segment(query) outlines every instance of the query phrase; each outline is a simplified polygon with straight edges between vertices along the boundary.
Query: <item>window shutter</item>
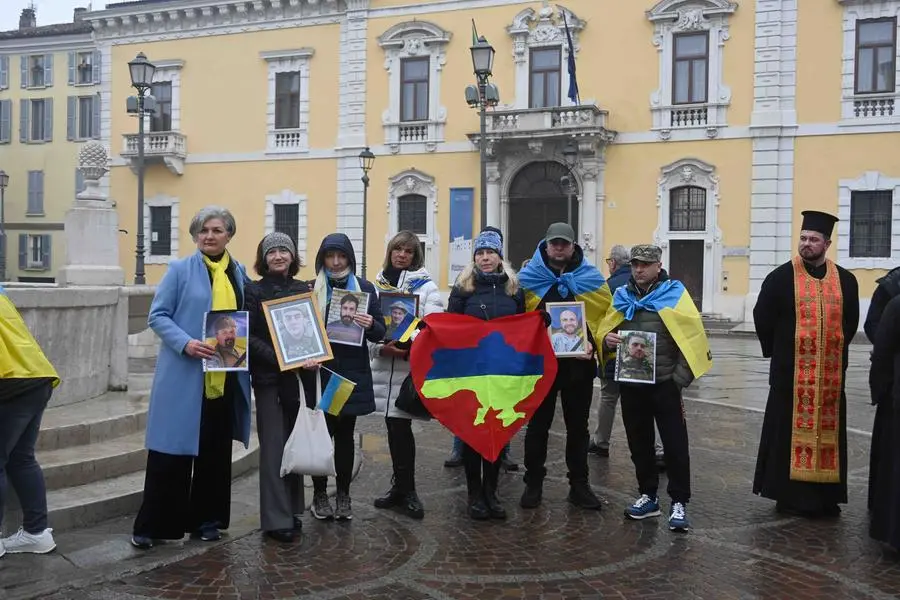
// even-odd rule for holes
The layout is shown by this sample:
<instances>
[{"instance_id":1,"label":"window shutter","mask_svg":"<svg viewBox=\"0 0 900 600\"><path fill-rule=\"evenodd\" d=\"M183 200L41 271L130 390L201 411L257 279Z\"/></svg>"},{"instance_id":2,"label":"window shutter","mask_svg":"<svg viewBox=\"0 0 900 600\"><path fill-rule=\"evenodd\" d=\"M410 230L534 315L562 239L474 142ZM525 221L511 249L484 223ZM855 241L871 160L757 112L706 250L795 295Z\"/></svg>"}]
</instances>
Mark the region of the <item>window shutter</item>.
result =
<instances>
[{"instance_id":1,"label":"window shutter","mask_svg":"<svg viewBox=\"0 0 900 600\"><path fill-rule=\"evenodd\" d=\"M0 89L7 89L9 86L9 56L0 56Z\"/></svg>"},{"instance_id":2,"label":"window shutter","mask_svg":"<svg viewBox=\"0 0 900 600\"><path fill-rule=\"evenodd\" d=\"M52 254L51 249L52 236L49 234L44 234L40 237L42 238L41 247L41 264L44 269L51 269L51 258Z\"/></svg>"},{"instance_id":3,"label":"window shutter","mask_svg":"<svg viewBox=\"0 0 900 600\"><path fill-rule=\"evenodd\" d=\"M11 143L11 112L12 100L2 100L0 103L0 143Z\"/></svg>"},{"instance_id":4,"label":"window shutter","mask_svg":"<svg viewBox=\"0 0 900 600\"><path fill-rule=\"evenodd\" d=\"M92 74L92 80L94 84L99 84L101 81L101 54L99 50L95 50L93 55Z\"/></svg>"},{"instance_id":5,"label":"window shutter","mask_svg":"<svg viewBox=\"0 0 900 600\"><path fill-rule=\"evenodd\" d=\"M76 52L68 52L68 85L72 85L76 83Z\"/></svg>"},{"instance_id":6,"label":"window shutter","mask_svg":"<svg viewBox=\"0 0 900 600\"><path fill-rule=\"evenodd\" d=\"M67 99L67 140L71 141L76 138L76 128L77 98L73 96L69 96Z\"/></svg>"},{"instance_id":7,"label":"window shutter","mask_svg":"<svg viewBox=\"0 0 900 600\"><path fill-rule=\"evenodd\" d=\"M37 209L36 214L44 214L44 171L35 171L36 193L36 201Z\"/></svg>"},{"instance_id":8,"label":"window shutter","mask_svg":"<svg viewBox=\"0 0 900 600\"><path fill-rule=\"evenodd\" d=\"M46 54L44 57L44 85L47 87L51 87L53 84L53 54Z\"/></svg>"},{"instance_id":9,"label":"window shutter","mask_svg":"<svg viewBox=\"0 0 900 600\"><path fill-rule=\"evenodd\" d=\"M30 108L29 100L25 99L20 99L20 143L27 143L29 130L28 124L29 118L29 106Z\"/></svg>"},{"instance_id":10,"label":"window shutter","mask_svg":"<svg viewBox=\"0 0 900 600\"><path fill-rule=\"evenodd\" d=\"M53 98L47 98L43 100L44 104L44 141L52 141L53 133Z\"/></svg>"},{"instance_id":11,"label":"window shutter","mask_svg":"<svg viewBox=\"0 0 900 600\"><path fill-rule=\"evenodd\" d=\"M28 171L27 186L27 201L26 214L34 214L35 210L34 209L36 202L36 182L35 171Z\"/></svg>"},{"instance_id":12,"label":"window shutter","mask_svg":"<svg viewBox=\"0 0 900 600\"><path fill-rule=\"evenodd\" d=\"M99 93L97 93L92 100L92 126L91 137L95 139L100 139L100 125L101 103L101 97Z\"/></svg>"},{"instance_id":13,"label":"window shutter","mask_svg":"<svg viewBox=\"0 0 900 600\"><path fill-rule=\"evenodd\" d=\"M85 186L84 175L80 168L76 167L75 172L75 195L79 194L85 190Z\"/></svg>"},{"instance_id":14,"label":"window shutter","mask_svg":"<svg viewBox=\"0 0 900 600\"><path fill-rule=\"evenodd\" d=\"M20 78L21 76L20 87L23 88L27 88L29 79L28 72L27 57L23 55L20 58Z\"/></svg>"},{"instance_id":15,"label":"window shutter","mask_svg":"<svg viewBox=\"0 0 900 600\"><path fill-rule=\"evenodd\" d=\"M19 234L19 269L24 271L27 267L28 243L28 234Z\"/></svg>"}]
</instances>

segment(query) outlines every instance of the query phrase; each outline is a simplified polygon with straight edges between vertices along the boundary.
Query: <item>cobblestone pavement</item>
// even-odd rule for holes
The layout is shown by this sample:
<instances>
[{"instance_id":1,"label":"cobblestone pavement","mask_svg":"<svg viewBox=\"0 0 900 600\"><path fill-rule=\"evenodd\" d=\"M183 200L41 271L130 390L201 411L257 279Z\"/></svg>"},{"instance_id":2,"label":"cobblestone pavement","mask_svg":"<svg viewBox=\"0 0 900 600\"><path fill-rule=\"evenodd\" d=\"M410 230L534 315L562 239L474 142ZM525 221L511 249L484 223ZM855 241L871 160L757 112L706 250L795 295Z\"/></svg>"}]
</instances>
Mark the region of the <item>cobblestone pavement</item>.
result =
<instances>
[{"instance_id":1,"label":"cobblestone pavement","mask_svg":"<svg viewBox=\"0 0 900 600\"><path fill-rule=\"evenodd\" d=\"M601 513L583 511L566 504L563 426L559 412L552 436L543 506L530 512L516 505L523 488L520 472L502 475L501 493L510 516L506 522L472 522L465 514L465 483L462 471L442 468L451 437L436 423L417 424L418 454L418 488L427 510L425 521L413 521L391 511L377 511L370 502L389 485L390 462L380 418L360 420L364 464L352 488L355 519L349 523L321 523L305 517L303 542L290 546L277 545L252 530L206 552L137 575L115 576L106 582L45 596L52 600L241 599L311 598L316 599L476 599L673 598L895 598L900 596L900 558L868 539L865 501L871 412L866 387L868 347L853 347L848 385L852 432L849 447L850 501L838 519L812 521L776 515L772 502L751 495L750 487L766 395L766 369L754 340L712 340L717 368L689 392L686 407L691 437L694 497L688 508L694 529L687 535L672 534L662 518L639 523L623 521L622 509L635 493L635 480L618 418L610 458L591 457L591 481L606 503ZM513 457L522 458L521 433L513 441Z\"/></svg>"}]
</instances>

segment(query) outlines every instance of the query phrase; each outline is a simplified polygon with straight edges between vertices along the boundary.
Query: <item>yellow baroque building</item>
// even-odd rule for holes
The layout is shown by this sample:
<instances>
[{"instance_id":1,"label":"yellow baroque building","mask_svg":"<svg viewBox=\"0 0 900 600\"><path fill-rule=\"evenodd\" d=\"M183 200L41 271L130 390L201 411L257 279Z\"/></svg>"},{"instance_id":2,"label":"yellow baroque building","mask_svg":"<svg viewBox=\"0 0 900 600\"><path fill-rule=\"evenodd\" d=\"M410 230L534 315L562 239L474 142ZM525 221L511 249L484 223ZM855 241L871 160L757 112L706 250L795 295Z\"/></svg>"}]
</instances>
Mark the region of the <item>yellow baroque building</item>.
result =
<instances>
[{"instance_id":1,"label":"yellow baroque building","mask_svg":"<svg viewBox=\"0 0 900 600\"><path fill-rule=\"evenodd\" d=\"M333 230L347 233L360 253L365 235L369 278L380 268L387 238L402 228L420 235L429 268L445 290L450 284L451 243L478 232L482 204L479 117L466 103L466 86L475 83L470 52L474 26L497 49L491 81L499 89L499 104L486 114L484 197L487 222L504 230L506 255L515 264L530 256L549 222L571 219L589 259L601 266L612 244L658 243L670 274L683 280L704 313L739 320L747 318L764 275L794 254L801 210L827 210L841 217L829 254L859 277L865 311L876 278L900 262L900 109L897 105L897 31L900 0L563 0L559 3L505 0L148 0L110 5L86 16L108 76L101 80L101 132L115 155L109 183L123 229L121 263L130 272L134 266L137 124L124 109L131 90L127 63L141 51L157 66L153 91L159 110L147 118L145 230L149 281L158 281L170 259L193 251L187 224L204 204L222 204L235 212L239 228L231 249L240 260L251 264L259 238L274 229L290 232L310 264L322 237ZM365 208L358 154L367 146L376 156ZM579 94L570 99L570 52L575 62Z\"/></svg>"},{"instance_id":2,"label":"yellow baroque building","mask_svg":"<svg viewBox=\"0 0 900 600\"><path fill-rule=\"evenodd\" d=\"M22 10L18 29L0 33L0 168L8 177L8 184L2 195L2 223L5 236L0 236L0 280L46 283L54 282L58 271L65 263L64 216L84 183L77 166L78 152L83 141L100 138L100 96L101 70L100 57L94 46L91 25L82 19L87 9L75 9L72 22L40 26L35 8Z\"/></svg>"}]
</instances>

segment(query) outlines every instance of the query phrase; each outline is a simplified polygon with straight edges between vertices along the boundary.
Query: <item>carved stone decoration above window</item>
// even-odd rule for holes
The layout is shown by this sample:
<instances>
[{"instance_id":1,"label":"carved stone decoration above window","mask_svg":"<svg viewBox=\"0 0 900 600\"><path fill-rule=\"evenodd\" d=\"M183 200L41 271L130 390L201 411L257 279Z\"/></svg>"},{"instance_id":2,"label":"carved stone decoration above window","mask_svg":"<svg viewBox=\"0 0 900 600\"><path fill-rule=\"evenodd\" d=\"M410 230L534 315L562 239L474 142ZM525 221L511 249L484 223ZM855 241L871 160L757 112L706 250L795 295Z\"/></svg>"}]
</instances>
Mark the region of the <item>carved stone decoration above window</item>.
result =
<instances>
[{"instance_id":1,"label":"carved stone decoration above window","mask_svg":"<svg viewBox=\"0 0 900 600\"><path fill-rule=\"evenodd\" d=\"M441 74L446 61L446 46L453 35L435 24L425 21L407 21L392 26L377 39L385 54L385 67L389 75L389 104L382 116L386 143L393 153L399 153L404 146L408 146L411 153L434 152L438 143L444 141L444 127L447 117L446 107L441 106ZM411 58L428 58L428 75L427 120L403 121L401 115L403 85L402 76L402 62Z\"/></svg>"},{"instance_id":2,"label":"carved stone decoration above window","mask_svg":"<svg viewBox=\"0 0 900 600\"><path fill-rule=\"evenodd\" d=\"M585 22L568 9L561 6L552 7L546 1L539 11L528 7L516 15L507 30L513 41L513 54L515 65L515 96L511 107L518 109L529 109L530 56L533 48L559 48L561 52L561 86L561 102L566 105L574 104L565 98L569 87L569 75L566 67L569 51L565 28L567 22L571 34L575 54L579 52L579 33L585 28Z\"/></svg>"},{"instance_id":3,"label":"carved stone decoration above window","mask_svg":"<svg viewBox=\"0 0 900 600\"><path fill-rule=\"evenodd\" d=\"M408 169L390 178L389 183L387 208L389 216L388 232L385 238L385 244L399 231L400 215L400 199L406 196L420 196L426 198L425 230L416 232L425 249L425 266L433 277L437 278L439 271L440 249L440 237L437 226L438 192L434 177L416 169Z\"/></svg>"},{"instance_id":4,"label":"carved stone decoration above window","mask_svg":"<svg viewBox=\"0 0 900 600\"><path fill-rule=\"evenodd\" d=\"M726 0L662 0L646 13L648 20L654 24L653 44L657 47L659 54L659 88L651 94L650 102L653 119L653 128L662 140L679 139L690 134L679 134L679 130L702 129L708 139L717 138L720 129L726 126L726 112L731 100L731 88L724 83L724 47L730 36L729 27L729 18L738 8L737 3ZM707 48L705 60L706 91L704 102L676 102L674 90L676 84L675 63L676 38L680 35L703 34L707 36Z\"/></svg>"}]
</instances>

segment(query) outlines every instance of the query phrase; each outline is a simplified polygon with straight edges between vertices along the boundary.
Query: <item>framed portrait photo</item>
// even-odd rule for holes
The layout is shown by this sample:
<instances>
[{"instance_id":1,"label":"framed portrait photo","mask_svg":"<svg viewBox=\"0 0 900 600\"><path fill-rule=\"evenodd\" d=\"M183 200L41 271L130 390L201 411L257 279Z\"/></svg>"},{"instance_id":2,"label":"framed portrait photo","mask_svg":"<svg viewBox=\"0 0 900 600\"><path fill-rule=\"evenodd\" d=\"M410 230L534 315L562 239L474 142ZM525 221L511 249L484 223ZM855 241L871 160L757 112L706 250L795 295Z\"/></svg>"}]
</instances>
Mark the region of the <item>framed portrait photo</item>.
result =
<instances>
[{"instance_id":1,"label":"framed portrait photo","mask_svg":"<svg viewBox=\"0 0 900 600\"><path fill-rule=\"evenodd\" d=\"M656 359L656 344L657 340L656 333L630 330L619 331L622 340L617 348L614 377L615 381L628 383L651 384L655 383Z\"/></svg>"},{"instance_id":2,"label":"framed portrait photo","mask_svg":"<svg viewBox=\"0 0 900 600\"><path fill-rule=\"evenodd\" d=\"M385 340L389 341L398 339L418 315L419 309L419 296L415 294L393 293L385 292L380 294L379 299L386 327Z\"/></svg>"},{"instance_id":3,"label":"framed portrait photo","mask_svg":"<svg viewBox=\"0 0 900 600\"><path fill-rule=\"evenodd\" d=\"M262 306L276 353L280 369L284 371L298 367L308 360L323 362L333 359L332 349L325 334L323 323L315 298L312 292L264 302Z\"/></svg>"},{"instance_id":4,"label":"framed portrait photo","mask_svg":"<svg viewBox=\"0 0 900 600\"><path fill-rule=\"evenodd\" d=\"M367 314L370 298L370 294L363 292L336 289L332 289L332 299L330 303L325 326L327 338L331 343L356 346L361 346L364 342L365 330L353 318L355 314Z\"/></svg>"},{"instance_id":5,"label":"framed portrait photo","mask_svg":"<svg viewBox=\"0 0 900 600\"><path fill-rule=\"evenodd\" d=\"M203 359L203 368L204 372L229 371L247 371L249 360L248 354L249 340L249 317L247 311L210 311L204 315L204 342L215 348L215 355L208 359Z\"/></svg>"},{"instance_id":6,"label":"framed portrait photo","mask_svg":"<svg viewBox=\"0 0 900 600\"><path fill-rule=\"evenodd\" d=\"M548 330L554 352L557 357L565 357L584 356L587 350L588 344L587 328L585 320L585 307L584 302L568 302L546 303L545 308L551 318L551 323Z\"/></svg>"}]
</instances>

